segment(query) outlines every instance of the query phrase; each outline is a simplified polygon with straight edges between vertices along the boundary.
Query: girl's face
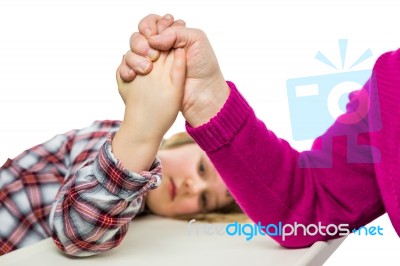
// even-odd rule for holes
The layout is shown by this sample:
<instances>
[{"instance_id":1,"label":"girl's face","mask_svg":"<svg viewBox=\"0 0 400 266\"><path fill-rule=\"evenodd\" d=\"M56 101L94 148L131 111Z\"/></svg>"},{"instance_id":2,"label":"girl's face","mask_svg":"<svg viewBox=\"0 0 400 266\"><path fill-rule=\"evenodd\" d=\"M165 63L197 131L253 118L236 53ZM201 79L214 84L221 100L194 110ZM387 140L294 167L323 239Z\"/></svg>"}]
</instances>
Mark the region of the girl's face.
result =
<instances>
[{"instance_id":1,"label":"girl's face","mask_svg":"<svg viewBox=\"0 0 400 266\"><path fill-rule=\"evenodd\" d=\"M180 147L159 151L158 156L160 158L163 170L163 179L161 185L157 188L148 192L146 200L146 204L151 211L158 215L170 217L181 215L209 212L220 208L234 201L229 195L225 185L211 162L206 155L197 144L187 144Z\"/></svg>"}]
</instances>

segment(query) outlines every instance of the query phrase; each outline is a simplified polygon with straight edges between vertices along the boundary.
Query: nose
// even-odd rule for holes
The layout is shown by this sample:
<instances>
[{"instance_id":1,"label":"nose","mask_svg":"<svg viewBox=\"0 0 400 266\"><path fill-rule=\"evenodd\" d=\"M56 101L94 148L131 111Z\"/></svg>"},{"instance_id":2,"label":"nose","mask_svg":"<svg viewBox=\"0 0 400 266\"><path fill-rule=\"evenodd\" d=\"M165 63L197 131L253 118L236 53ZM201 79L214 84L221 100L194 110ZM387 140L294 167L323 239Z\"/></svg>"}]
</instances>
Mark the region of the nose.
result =
<instances>
[{"instance_id":1,"label":"nose","mask_svg":"<svg viewBox=\"0 0 400 266\"><path fill-rule=\"evenodd\" d=\"M184 180L183 185L184 190L185 194L190 195L196 195L201 193L206 187L206 185L204 181L200 180L196 180L192 178L189 177Z\"/></svg>"}]
</instances>

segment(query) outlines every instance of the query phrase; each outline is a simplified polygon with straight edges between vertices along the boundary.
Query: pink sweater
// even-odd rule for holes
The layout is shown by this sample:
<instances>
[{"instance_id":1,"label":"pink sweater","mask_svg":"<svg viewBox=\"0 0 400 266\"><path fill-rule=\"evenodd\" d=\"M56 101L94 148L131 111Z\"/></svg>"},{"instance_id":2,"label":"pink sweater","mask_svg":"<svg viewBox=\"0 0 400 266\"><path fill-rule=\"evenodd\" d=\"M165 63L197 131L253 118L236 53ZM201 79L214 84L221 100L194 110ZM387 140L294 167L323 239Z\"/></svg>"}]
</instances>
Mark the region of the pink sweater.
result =
<instances>
[{"instance_id":1,"label":"pink sweater","mask_svg":"<svg viewBox=\"0 0 400 266\"><path fill-rule=\"evenodd\" d=\"M206 124L193 129L187 123L187 131L207 153L224 180L232 194L248 216L256 223L260 222L264 226L270 224L297 224L310 225L347 224L350 231L368 223L387 212L396 231L400 235L400 160L399 139L400 135L400 50L384 54L376 62L372 76L362 89L351 94L346 113L335 122L323 135L316 139L310 151L299 152L294 149L284 140L279 138L258 119L252 109L232 83L228 82L231 92L227 101L219 113ZM317 241L339 237L339 235L319 234L307 235L287 236L284 241L281 236L271 236L283 246L296 248L308 246ZM368 98L369 111L364 116L362 106ZM357 112L361 117L354 116Z\"/></svg>"}]
</instances>

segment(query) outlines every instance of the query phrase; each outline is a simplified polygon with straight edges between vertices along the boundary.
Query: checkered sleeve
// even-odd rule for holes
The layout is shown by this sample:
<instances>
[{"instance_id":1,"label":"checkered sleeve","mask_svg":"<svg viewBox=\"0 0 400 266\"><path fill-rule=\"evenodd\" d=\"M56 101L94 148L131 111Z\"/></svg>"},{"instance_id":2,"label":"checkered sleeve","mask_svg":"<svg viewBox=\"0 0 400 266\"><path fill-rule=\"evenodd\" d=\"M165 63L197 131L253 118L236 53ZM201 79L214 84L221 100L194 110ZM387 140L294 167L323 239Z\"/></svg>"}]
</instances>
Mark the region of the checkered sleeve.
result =
<instances>
[{"instance_id":1,"label":"checkered sleeve","mask_svg":"<svg viewBox=\"0 0 400 266\"><path fill-rule=\"evenodd\" d=\"M12 251L32 244L50 236L51 232L48 221L52 203L57 193L63 182L65 174L73 163L67 155L71 153L71 141L78 130L73 130L63 134L59 134L47 141L43 143L26 150L13 159L8 159L0 168L0 256Z\"/></svg>"},{"instance_id":2,"label":"checkered sleeve","mask_svg":"<svg viewBox=\"0 0 400 266\"><path fill-rule=\"evenodd\" d=\"M129 171L123 167L122 163L113 156L111 146L113 132L108 138L94 158L83 163L76 172L69 177L64 185L58 193L56 201L53 206L50 222L53 232L52 237L57 246L66 253L75 256L89 256L106 251L119 245L126 233L131 220L143 207L144 196L149 190L157 187L161 181L161 164L157 158L149 171L145 171L138 174Z\"/></svg>"}]
</instances>

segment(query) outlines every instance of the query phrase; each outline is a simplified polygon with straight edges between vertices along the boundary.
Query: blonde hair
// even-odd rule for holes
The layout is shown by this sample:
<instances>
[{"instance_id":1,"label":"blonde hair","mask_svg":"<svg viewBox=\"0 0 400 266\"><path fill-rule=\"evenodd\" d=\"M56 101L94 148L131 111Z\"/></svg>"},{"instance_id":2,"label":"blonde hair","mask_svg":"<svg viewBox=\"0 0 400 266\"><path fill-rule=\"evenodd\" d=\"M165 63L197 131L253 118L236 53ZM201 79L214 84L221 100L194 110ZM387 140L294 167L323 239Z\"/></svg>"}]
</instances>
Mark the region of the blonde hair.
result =
<instances>
[{"instance_id":1,"label":"blonde hair","mask_svg":"<svg viewBox=\"0 0 400 266\"><path fill-rule=\"evenodd\" d=\"M248 221L250 220L243 212L239 205L238 205L234 199L232 202L219 209L209 213L202 213L187 215L181 215L174 218L182 220L187 220L196 219L196 221L211 222L241 222ZM184 145L193 144L197 144L190 136L187 132L180 132L173 135L168 138L163 140L160 146L160 150L173 149Z\"/></svg>"},{"instance_id":2,"label":"blonde hair","mask_svg":"<svg viewBox=\"0 0 400 266\"><path fill-rule=\"evenodd\" d=\"M174 134L168 138L163 140L160 146L160 150L163 150L176 148L182 146L186 144L195 144L196 142L190 136L187 132L180 132Z\"/></svg>"}]
</instances>

